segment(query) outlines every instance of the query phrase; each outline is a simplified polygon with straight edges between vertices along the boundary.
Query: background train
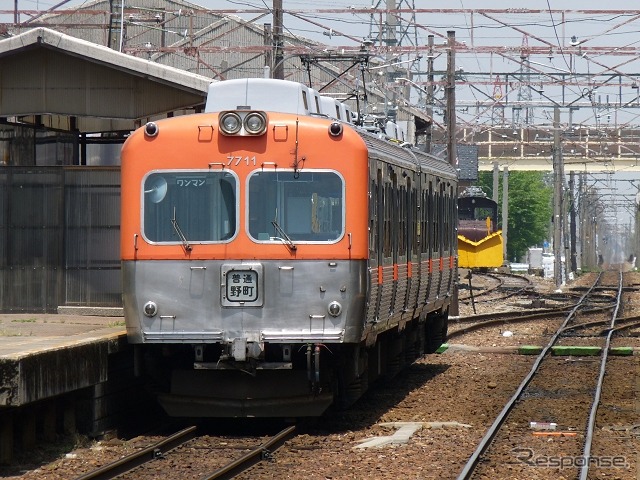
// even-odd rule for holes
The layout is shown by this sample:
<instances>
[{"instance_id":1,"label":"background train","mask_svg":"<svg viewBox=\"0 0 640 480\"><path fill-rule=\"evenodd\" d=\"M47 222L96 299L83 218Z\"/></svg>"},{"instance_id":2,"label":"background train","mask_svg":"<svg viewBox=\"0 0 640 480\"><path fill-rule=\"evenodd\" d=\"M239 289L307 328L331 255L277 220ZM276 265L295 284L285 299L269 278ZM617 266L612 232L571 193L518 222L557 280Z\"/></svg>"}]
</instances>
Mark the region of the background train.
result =
<instances>
[{"instance_id":1,"label":"background train","mask_svg":"<svg viewBox=\"0 0 640 480\"><path fill-rule=\"evenodd\" d=\"M448 312L456 280L456 172L448 163L354 125L348 108L300 84L283 80L243 79L215 83L210 86L205 112L147 123L128 138L122 150L122 198L121 247L126 327L129 341L135 345L137 371L152 378L160 403L170 415L196 417L267 416L292 417L321 415L331 404L345 407L353 403L375 378L392 375L425 352L434 352L446 338Z\"/></svg>"},{"instance_id":2,"label":"background train","mask_svg":"<svg viewBox=\"0 0 640 480\"><path fill-rule=\"evenodd\" d=\"M503 243L502 230L497 228L498 214L497 203L491 199L478 187L468 187L458 196L458 262L460 268L476 269L481 270L491 268L497 268L503 266Z\"/></svg>"}]
</instances>

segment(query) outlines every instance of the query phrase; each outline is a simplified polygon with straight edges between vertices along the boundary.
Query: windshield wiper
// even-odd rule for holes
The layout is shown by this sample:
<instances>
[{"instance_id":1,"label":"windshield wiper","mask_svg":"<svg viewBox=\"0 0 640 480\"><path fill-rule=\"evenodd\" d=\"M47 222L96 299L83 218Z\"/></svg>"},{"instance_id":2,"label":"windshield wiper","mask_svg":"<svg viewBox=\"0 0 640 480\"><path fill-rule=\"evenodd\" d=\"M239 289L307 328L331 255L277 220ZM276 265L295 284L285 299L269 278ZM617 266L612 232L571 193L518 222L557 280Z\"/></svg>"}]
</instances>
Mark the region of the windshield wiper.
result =
<instances>
[{"instance_id":1,"label":"windshield wiper","mask_svg":"<svg viewBox=\"0 0 640 480\"><path fill-rule=\"evenodd\" d=\"M287 234L281 227L276 220L275 220L271 222L275 229L277 233L281 235L281 236L280 240L292 251L298 250L296 246L291 239Z\"/></svg>"},{"instance_id":2,"label":"windshield wiper","mask_svg":"<svg viewBox=\"0 0 640 480\"><path fill-rule=\"evenodd\" d=\"M176 214L176 209L174 206L173 213L173 218L171 219L171 223L176 233L180 239L182 243L184 249L188 252L192 250L192 246L189 243L181 229L177 221Z\"/></svg>"}]
</instances>

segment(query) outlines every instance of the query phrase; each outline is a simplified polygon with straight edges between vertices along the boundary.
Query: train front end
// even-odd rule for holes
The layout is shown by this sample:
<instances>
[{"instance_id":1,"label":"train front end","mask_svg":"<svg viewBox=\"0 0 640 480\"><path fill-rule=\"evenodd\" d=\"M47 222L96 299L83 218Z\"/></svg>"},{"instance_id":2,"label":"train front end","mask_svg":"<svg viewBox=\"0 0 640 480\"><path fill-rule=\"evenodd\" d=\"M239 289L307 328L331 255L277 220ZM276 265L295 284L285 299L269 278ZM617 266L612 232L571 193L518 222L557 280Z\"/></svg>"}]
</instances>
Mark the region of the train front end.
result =
<instances>
[{"instance_id":1,"label":"train front end","mask_svg":"<svg viewBox=\"0 0 640 480\"><path fill-rule=\"evenodd\" d=\"M129 341L135 345L137 369L151 378L164 408L170 415L196 417L317 416L332 403L338 373L344 364L352 361L349 345L361 343L367 279L367 153L361 138L349 128L329 119L262 111L245 106L239 109L178 117L149 123L132 134L124 146L122 156L122 211L121 244L125 317Z\"/></svg>"}]
</instances>

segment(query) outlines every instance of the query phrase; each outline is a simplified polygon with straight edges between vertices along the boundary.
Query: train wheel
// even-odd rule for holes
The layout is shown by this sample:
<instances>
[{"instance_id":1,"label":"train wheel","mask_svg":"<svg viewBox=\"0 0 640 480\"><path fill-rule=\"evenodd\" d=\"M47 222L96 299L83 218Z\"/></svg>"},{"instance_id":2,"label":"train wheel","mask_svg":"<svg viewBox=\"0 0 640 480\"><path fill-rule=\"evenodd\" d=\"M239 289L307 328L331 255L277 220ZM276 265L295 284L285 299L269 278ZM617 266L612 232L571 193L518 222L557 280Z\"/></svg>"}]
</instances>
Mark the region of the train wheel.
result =
<instances>
[{"instance_id":1,"label":"train wheel","mask_svg":"<svg viewBox=\"0 0 640 480\"><path fill-rule=\"evenodd\" d=\"M368 380L368 374L366 371L364 374L347 382L344 373L339 373L337 383L338 385L335 403L338 410L346 410L358 400L367 390L369 385Z\"/></svg>"},{"instance_id":2,"label":"train wheel","mask_svg":"<svg viewBox=\"0 0 640 480\"><path fill-rule=\"evenodd\" d=\"M427 319L425 327L426 331L426 349L425 353L429 354L436 352L441 345L446 341L448 326L448 313L446 312L435 315L430 315Z\"/></svg>"}]
</instances>

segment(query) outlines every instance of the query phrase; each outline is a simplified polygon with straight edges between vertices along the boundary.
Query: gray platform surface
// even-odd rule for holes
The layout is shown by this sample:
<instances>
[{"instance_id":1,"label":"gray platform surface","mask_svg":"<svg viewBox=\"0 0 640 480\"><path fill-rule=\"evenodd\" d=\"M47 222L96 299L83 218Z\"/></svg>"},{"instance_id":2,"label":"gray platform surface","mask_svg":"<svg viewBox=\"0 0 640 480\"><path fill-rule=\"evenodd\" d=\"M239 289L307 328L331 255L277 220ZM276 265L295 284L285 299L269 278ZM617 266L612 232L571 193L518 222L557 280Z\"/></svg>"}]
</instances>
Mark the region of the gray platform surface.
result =
<instances>
[{"instance_id":1,"label":"gray platform surface","mask_svg":"<svg viewBox=\"0 0 640 480\"><path fill-rule=\"evenodd\" d=\"M126 343L126 332L123 317L107 315L81 315L69 313L53 314L0 314L0 407L19 406L107 381L109 355L120 350Z\"/></svg>"}]
</instances>

